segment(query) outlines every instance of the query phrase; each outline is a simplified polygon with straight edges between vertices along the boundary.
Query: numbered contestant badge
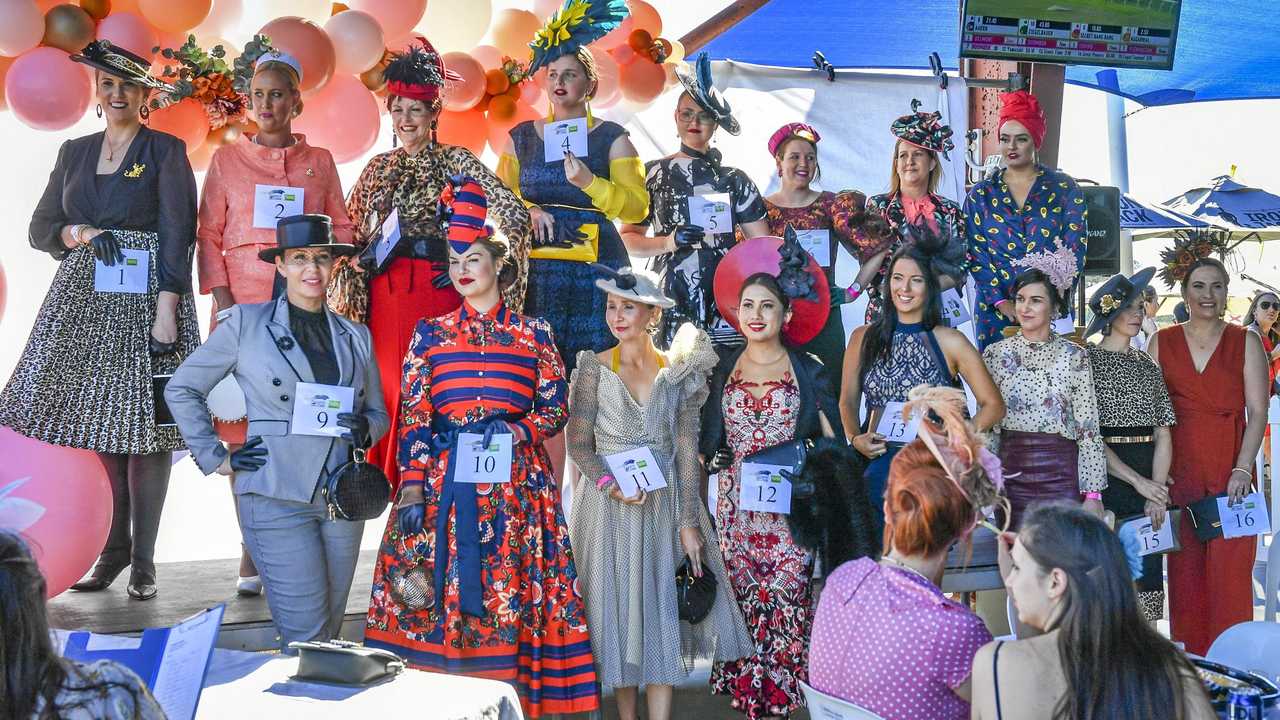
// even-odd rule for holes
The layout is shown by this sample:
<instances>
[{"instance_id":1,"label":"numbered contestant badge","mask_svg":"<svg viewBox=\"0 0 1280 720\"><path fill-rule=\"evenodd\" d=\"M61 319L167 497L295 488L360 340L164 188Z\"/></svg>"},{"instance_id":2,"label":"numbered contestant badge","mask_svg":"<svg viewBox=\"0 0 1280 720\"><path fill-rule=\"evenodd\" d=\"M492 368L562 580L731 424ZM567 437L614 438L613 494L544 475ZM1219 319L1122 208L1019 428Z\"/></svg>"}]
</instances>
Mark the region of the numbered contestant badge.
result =
<instances>
[{"instance_id":1,"label":"numbered contestant badge","mask_svg":"<svg viewBox=\"0 0 1280 720\"><path fill-rule=\"evenodd\" d=\"M304 205L305 189L301 187L279 186L256 184L253 217L253 227L274 230L280 219L304 213Z\"/></svg>"},{"instance_id":2,"label":"numbered contestant badge","mask_svg":"<svg viewBox=\"0 0 1280 720\"><path fill-rule=\"evenodd\" d=\"M903 402L887 402L876 428L876 432L884 437L885 442L900 443L908 443L915 439L918 432L921 415L915 414L910 421L905 421L903 417L905 408Z\"/></svg>"},{"instance_id":3,"label":"numbered contestant badge","mask_svg":"<svg viewBox=\"0 0 1280 720\"><path fill-rule=\"evenodd\" d=\"M696 195L688 198L690 224L702 227L707 234L726 233L733 232L730 195L726 193L714 193L705 195Z\"/></svg>"},{"instance_id":4,"label":"numbered contestant badge","mask_svg":"<svg viewBox=\"0 0 1280 720\"><path fill-rule=\"evenodd\" d=\"M546 163L563 162L565 152L569 152L580 159L588 158L588 130L585 118L574 118L559 121L549 122L544 125L544 137L545 159Z\"/></svg>"},{"instance_id":5,"label":"numbered contestant badge","mask_svg":"<svg viewBox=\"0 0 1280 720\"><path fill-rule=\"evenodd\" d=\"M1217 501L1224 539L1259 535L1271 532L1266 502L1260 492L1253 492L1243 498L1238 504L1228 506L1228 498L1218 498Z\"/></svg>"},{"instance_id":6,"label":"numbered contestant badge","mask_svg":"<svg viewBox=\"0 0 1280 720\"><path fill-rule=\"evenodd\" d=\"M811 229L807 230L796 230L796 236L797 240L805 251L809 253L820 266L825 268L831 266L830 239L830 231L826 229Z\"/></svg>"},{"instance_id":7,"label":"numbered contestant badge","mask_svg":"<svg viewBox=\"0 0 1280 720\"><path fill-rule=\"evenodd\" d=\"M781 474L783 470L791 471L789 467L785 466L759 463L744 462L741 467L741 485L739 506L744 510L785 514L790 514L792 483Z\"/></svg>"},{"instance_id":8,"label":"numbered contestant badge","mask_svg":"<svg viewBox=\"0 0 1280 720\"><path fill-rule=\"evenodd\" d=\"M291 434L341 437L347 430L337 425L337 418L339 414L352 412L355 391L351 387L299 382L295 388L295 398L291 428Z\"/></svg>"},{"instance_id":9,"label":"numbered contestant badge","mask_svg":"<svg viewBox=\"0 0 1280 720\"><path fill-rule=\"evenodd\" d=\"M1150 519L1144 516L1126 522L1121 530L1125 527L1130 527L1138 539L1140 556L1169 552L1178 549L1175 541L1170 513L1166 511L1163 522L1159 530L1154 530Z\"/></svg>"},{"instance_id":10,"label":"numbered contestant badge","mask_svg":"<svg viewBox=\"0 0 1280 720\"><path fill-rule=\"evenodd\" d=\"M605 456L607 463L624 496L630 498L636 497L640 489L649 492L667 487L665 479L655 458L647 446Z\"/></svg>"},{"instance_id":11,"label":"numbered contestant badge","mask_svg":"<svg viewBox=\"0 0 1280 720\"><path fill-rule=\"evenodd\" d=\"M123 261L107 267L101 260L95 260L94 290L98 292L109 292L135 294L145 294L148 290L150 253L146 250L122 249Z\"/></svg>"},{"instance_id":12,"label":"numbered contestant badge","mask_svg":"<svg viewBox=\"0 0 1280 720\"><path fill-rule=\"evenodd\" d=\"M941 296L943 316L949 326L954 328L972 319L968 306L955 288L951 288L944 291Z\"/></svg>"},{"instance_id":13,"label":"numbered contestant badge","mask_svg":"<svg viewBox=\"0 0 1280 720\"><path fill-rule=\"evenodd\" d=\"M496 483L507 483L511 482L512 458L512 435L495 433L487 446L483 443L484 435L477 433L459 433L456 451L457 456L454 462L454 482L471 484Z\"/></svg>"}]
</instances>

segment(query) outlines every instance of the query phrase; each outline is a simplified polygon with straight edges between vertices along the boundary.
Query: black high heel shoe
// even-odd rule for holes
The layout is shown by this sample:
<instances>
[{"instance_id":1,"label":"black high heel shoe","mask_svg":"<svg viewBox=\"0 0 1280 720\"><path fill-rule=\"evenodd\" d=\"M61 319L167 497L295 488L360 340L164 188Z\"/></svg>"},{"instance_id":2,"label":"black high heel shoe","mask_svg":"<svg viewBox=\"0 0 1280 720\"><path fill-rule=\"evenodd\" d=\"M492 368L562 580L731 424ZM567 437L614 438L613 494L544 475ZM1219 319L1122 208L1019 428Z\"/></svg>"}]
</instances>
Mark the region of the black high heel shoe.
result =
<instances>
[{"instance_id":1,"label":"black high heel shoe","mask_svg":"<svg viewBox=\"0 0 1280 720\"><path fill-rule=\"evenodd\" d=\"M152 599L159 593L154 572L150 572L134 569L131 574L127 590L130 597L140 601Z\"/></svg>"},{"instance_id":2,"label":"black high heel shoe","mask_svg":"<svg viewBox=\"0 0 1280 720\"><path fill-rule=\"evenodd\" d=\"M81 592L97 592L107 589L121 572L128 567L129 562L117 567L109 567L100 562L95 567L90 577L73 584L69 589Z\"/></svg>"}]
</instances>

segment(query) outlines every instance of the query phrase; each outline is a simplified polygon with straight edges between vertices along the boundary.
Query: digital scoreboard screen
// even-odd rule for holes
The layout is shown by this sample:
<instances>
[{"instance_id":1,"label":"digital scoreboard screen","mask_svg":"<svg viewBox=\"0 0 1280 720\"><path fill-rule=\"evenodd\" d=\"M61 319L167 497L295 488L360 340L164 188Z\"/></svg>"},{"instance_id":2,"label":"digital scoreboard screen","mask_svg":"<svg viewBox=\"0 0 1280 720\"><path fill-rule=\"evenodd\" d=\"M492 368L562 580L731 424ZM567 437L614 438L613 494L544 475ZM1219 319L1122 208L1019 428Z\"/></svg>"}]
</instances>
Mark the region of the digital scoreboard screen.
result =
<instances>
[{"instance_id":1,"label":"digital scoreboard screen","mask_svg":"<svg viewBox=\"0 0 1280 720\"><path fill-rule=\"evenodd\" d=\"M1182 0L966 0L962 17L960 52L962 57L1050 63L1095 65L1136 69L1168 70L1172 67Z\"/></svg>"}]
</instances>

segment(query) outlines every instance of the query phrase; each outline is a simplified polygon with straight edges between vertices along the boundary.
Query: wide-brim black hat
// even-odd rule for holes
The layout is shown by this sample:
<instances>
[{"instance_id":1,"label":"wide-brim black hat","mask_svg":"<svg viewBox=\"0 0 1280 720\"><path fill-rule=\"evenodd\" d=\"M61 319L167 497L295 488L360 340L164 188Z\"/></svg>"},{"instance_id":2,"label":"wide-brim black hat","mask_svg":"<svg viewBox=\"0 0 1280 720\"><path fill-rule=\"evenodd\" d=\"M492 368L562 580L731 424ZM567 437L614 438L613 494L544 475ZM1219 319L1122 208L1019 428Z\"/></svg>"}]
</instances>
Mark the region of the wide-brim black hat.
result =
<instances>
[{"instance_id":1,"label":"wide-brim black hat","mask_svg":"<svg viewBox=\"0 0 1280 720\"><path fill-rule=\"evenodd\" d=\"M1089 302L1089 307L1093 314L1084 336L1088 337L1100 331L1112 321L1118 312L1128 306L1132 299L1141 295L1155 274L1156 267L1147 267L1128 277L1121 274L1115 274L1103 283L1092 295Z\"/></svg>"},{"instance_id":2,"label":"wide-brim black hat","mask_svg":"<svg viewBox=\"0 0 1280 720\"><path fill-rule=\"evenodd\" d=\"M729 104L714 86L709 56L704 52L696 60L696 74L692 75L682 71L676 72L684 88L700 107L715 116L717 125L732 135L740 135L740 125L733 115Z\"/></svg>"},{"instance_id":3,"label":"wide-brim black hat","mask_svg":"<svg viewBox=\"0 0 1280 720\"><path fill-rule=\"evenodd\" d=\"M260 259L267 262L274 262L276 258L288 249L311 248L324 248L336 255L348 256L356 254L358 250L354 244L334 242L330 217L322 214L305 214L280 218L276 228L276 247L263 250L258 253Z\"/></svg>"},{"instance_id":4,"label":"wide-brim black hat","mask_svg":"<svg viewBox=\"0 0 1280 720\"><path fill-rule=\"evenodd\" d=\"M121 47L113 45L109 40L95 40L87 45L80 53L69 55L72 61L85 64L95 69L123 79L135 82L150 88L171 93L175 88L150 74L151 61Z\"/></svg>"}]
</instances>

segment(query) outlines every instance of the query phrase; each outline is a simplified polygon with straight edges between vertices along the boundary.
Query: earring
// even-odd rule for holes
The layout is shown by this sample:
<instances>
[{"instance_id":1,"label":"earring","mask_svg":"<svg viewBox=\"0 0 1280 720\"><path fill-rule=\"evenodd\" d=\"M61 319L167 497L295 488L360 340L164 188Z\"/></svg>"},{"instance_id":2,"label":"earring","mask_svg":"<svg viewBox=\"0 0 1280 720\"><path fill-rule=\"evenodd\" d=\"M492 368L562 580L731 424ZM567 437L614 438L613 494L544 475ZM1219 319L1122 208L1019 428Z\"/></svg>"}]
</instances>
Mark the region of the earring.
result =
<instances>
[{"instance_id":1,"label":"earring","mask_svg":"<svg viewBox=\"0 0 1280 720\"><path fill-rule=\"evenodd\" d=\"M100 103L96 105L96 114L98 118L103 118L103 109Z\"/></svg>"},{"instance_id":2,"label":"earring","mask_svg":"<svg viewBox=\"0 0 1280 720\"><path fill-rule=\"evenodd\" d=\"M438 120L433 120L431 125L430 132L430 145L434 148L437 144L438 139L437 134Z\"/></svg>"},{"instance_id":3,"label":"earring","mask_svg":"<svg viewBox=\"0 0 1280 720\"><path fill-rule=\"evenodd\" d=\"M150 111L147 105L143 104L139 109L139 115L142 120L145 121L148 119Z\"/></svg>"}]
</instances>

